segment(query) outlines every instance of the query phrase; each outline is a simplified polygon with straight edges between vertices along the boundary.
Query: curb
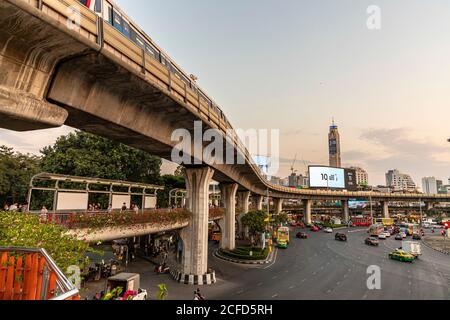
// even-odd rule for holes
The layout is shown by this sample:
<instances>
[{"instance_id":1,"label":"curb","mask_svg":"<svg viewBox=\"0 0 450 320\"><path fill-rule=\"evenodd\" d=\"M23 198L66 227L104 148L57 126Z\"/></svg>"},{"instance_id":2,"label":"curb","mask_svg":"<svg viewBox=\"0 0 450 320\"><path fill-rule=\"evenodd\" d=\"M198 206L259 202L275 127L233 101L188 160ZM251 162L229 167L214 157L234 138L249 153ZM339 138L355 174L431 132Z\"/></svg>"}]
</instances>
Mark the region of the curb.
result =
<instances>
[{"instance_id":1,"label":"curb","mask_svg":"<svg viewBox=\"0 0 450 320\"><path fill-rule=\"evenodd\" d=\"M242 260L230 258L223 255L219 253L219 249L214 252L214 256L222 260L224 260L230 262L239 264L256 265L264 265L268 264L272 262L275 250L272 251L268 256L266 260L253 260L255 261L247 260Z\"/></svg>"},{"instance_id":2,"label":"curb","mask_svg":"<svg viewBox=\"0 0 450 320\"><path fill-rule=\"evenodd\" d=\"M184 274L176 270L172 270L170 273L173 279L178 282L181 283L189 285L210 285L216 283L217 279L216 281L215 271L210 271L209 273L202 275L194 275Z\"/></svg>"},{"instance_id":3,"label":"curb","mask_svg":"<svg viewBox=\"0 0 450 320\"><path fill-rule=\"evenodd\" d=\"M425 246L435 251L448 255L450 255L450 252L440 249L438 249L430 245L427 241L424 240L422 241Z\"/></svg>"}]
</instances>

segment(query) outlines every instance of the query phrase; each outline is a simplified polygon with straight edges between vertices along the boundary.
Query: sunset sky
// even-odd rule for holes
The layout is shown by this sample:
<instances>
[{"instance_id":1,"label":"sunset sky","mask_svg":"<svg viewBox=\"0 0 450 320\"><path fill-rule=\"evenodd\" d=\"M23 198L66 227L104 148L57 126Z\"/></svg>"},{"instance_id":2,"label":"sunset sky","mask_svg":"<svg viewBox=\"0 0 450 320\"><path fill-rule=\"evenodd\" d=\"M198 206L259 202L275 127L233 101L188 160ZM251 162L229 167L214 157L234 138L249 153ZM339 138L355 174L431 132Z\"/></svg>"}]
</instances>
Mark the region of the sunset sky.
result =
<instances>
[{"instance_id":1,"label":"sunset sky","mask_svg":"<svg viewBox=\"0 0 450 320\"><path fill-rule=\"evenodd\" d=\"M447 182L450 177L450 129L450 2L446 0L341 0L337 1L265 0L192 0L115 0L186 72L198 75L198 82L220 105L235 128L257 128L280 129L282 167L279 176L287 176L294 154L298 155L297 170L305 171L305 164L328 164L327 136L332 117L336 119L340 131L343 166L358 165L368 170L370 184L385 184L384 174L387 170L396 168L411 175L419 187L423 176L434 176ZM58 135L69 132L69 127L30 133L18 133L0 130L0 143L15 147L19 151L37 153L40 148L53 142ZM378 5L381 10L381 30L369 30L366 25L368 17L366 10L369 5Z\"/></svg>"}]
</instances>

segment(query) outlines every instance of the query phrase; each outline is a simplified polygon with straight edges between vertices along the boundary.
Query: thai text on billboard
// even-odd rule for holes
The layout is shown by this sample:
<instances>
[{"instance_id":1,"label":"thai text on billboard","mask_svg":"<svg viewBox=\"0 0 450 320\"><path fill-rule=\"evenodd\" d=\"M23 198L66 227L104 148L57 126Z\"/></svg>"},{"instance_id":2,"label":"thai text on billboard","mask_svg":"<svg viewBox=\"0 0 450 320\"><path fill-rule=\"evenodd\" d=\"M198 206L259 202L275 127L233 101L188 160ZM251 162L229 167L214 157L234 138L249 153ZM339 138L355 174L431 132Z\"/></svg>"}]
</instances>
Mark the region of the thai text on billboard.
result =
<instances>
[{"instance_id":1,"label":"thai text on billboard","mask_svg":"<svg viewBox=\"0 0 450 320\"><path fill-rule=\"evenodd\" d=\"M341 189L345 189L345 174L344 169L320 166L309 166L310 188L320 188Z\"/></svg>"}]
</instances>

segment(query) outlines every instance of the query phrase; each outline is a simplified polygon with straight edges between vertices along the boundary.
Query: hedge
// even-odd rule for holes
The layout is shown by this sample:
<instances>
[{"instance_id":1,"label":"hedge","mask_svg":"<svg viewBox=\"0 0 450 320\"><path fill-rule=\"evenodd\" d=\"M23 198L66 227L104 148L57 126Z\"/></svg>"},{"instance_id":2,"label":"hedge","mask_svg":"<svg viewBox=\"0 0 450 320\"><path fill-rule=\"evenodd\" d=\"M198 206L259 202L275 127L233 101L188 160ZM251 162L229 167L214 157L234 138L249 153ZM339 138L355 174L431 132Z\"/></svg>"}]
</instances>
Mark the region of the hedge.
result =
<instances>
[{"instance_id":1,"label":"hedge","mask_svg":"<svg viewBox=\"0 0 450 320\"><path fill-rule=\"evenodd\" d=\"M231 250L221 249L219 250L221 254L222 254L229 257L238 259L243 260L262 260L266 259L269 253L269 248L265 248L263 251L261 248L239 247L234 250L230 251ZM249 254L251 250L253 254L251 257Z\"/></svg>"}]
</instances>

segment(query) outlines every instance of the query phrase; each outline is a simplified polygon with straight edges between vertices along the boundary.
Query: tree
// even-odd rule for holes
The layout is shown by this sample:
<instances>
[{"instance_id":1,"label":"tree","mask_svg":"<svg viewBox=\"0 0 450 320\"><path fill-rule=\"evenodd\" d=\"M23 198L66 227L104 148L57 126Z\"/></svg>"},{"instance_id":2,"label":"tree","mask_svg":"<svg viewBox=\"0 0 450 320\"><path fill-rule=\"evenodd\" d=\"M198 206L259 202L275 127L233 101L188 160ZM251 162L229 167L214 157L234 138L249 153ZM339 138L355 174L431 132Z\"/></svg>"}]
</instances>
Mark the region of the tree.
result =
<instances>
[{"instance_id":1,"label":"tree","mask_svg":"<svg viewBox=\"0 0 450 320\"><path fill-rule=\"evenodd\" d=\"M284 224L288 222L289 219L287 214L285 213L281 213L273 215L273 221L275 225L279 226Z\"/></svg>"},{"instance_id":2,"label":"tree","mask_svg":"<svg viewBox=\"0 0 450 320\"><path fill-rule=\"evenodd\" d=\"M81 268L86 261L86 252L93 251L86 242L78 240L66 234L67 230L63 227L48 223L40 223L39 218L31 214L8 212L0 212L0 246L10 246L32 248L44 248L55 261L59 268L65 273L69 266L75 265Z\"/></svg>"},{"instance_id":3,"label":"tree","mask_svg":"<svg viewBox=\"0 0 450 320\"><path fill-rule=\"evenodd\" d=\"M60 174L101 178L146 183L160 183L160 175L161 159L148 153L111 140L80 131L59 137L53 146L45 147L41 152L43 155L41 166L43 171Z\"/></svg>"},{"instance_id":4,"label":"tree","mask_svg":"<svg viewBox=\"0 0 450 320\"><path fill-rule=\"evenodd\" d=\"M158 207L162 208L166 208L169 207L169 196L170 190L175 189L185 189L186 187L185 181L184 177L173 175L163 175L161 178L161 182L165 187L164 191L159 191L157 200L158 202Z\"/></svg>"},{"instance_id":5,"label":"tree","mask_svg":"<svg viewBox=\"0 0 450 320\"><path fill-rule=\"evenodd\" d=\"M251 238L252 246L254 242L254 237L264 232L266 228L266 220L268 217L268 213L265 211L260 210L262 211L251 211L244 215L241 220L242 224L248 228Z\"/></svg>"},{"instance_id":6,"label":"tree","mask_svg":"<svg viewBox=\"0 0 450 320\"><path fill-rule=\"evenodd\" d=\"M33 155L14 152L13 149L6 146L0 146L0 199L2 203L8 201L9 203L20 202L26 202L28 187L31 177L39 172L40 158Z\"/></svg>"}]
</instances>

